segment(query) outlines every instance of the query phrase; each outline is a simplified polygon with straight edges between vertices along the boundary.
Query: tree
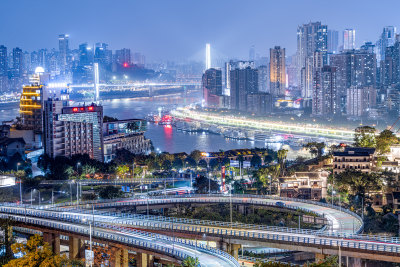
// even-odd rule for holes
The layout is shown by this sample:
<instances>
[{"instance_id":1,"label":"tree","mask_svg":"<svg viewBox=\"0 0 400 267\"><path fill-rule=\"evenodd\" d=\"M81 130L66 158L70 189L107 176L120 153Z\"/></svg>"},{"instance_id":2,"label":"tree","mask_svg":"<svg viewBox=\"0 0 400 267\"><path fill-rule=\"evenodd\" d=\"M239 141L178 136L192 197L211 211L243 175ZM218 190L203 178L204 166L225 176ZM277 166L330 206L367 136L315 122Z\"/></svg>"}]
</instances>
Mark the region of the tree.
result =
<instances>
[{"instance_id":1,"label":"tree","mask_svg":"<svg viewBox=\"0 0 400 267\"><path fill-rule=\"evenodd\" d=\"M201 159L198 163L198 167L206 169L208 166L207 161L203 159Z\"/></svg>"},{"instance_id":2,"label":"tree","mask_svg":"<svg viewBox=\"0 0 400 267\"><path fill-rule=\"evenodd\" d=\"M280 174L283 175L284 173L285 165L285 161L287 157L288 150L284 149L280 149L278 152L278 162L280 166Z\"/></svg>"},{"instance_id":3,"label":"tree","mask_svg":"<svg viewBox=\"0 0 400 267\"><path fill-rule=\"evenodd\" d=\"M102 187L99 192L99 197L103 199L111 199L118 198L122 196L122 192L121 189L113 186L109 185L110 186Z\"/></svg>"},{"instance_id":4,"label":"tree","mask_svg":"<svg viewBox=\"0 0 400 267\"><path fill-rule=\"evenodd\" d=\"M25 243L16 243L12 245L12 249L14 254L20 253L24 256L10 261L3 266L5 267L27 266L32 267L59 267L67 265L68 261L67 257L65 256L54 255L48 243L44 242L42 237L39 235L34 235Z\"/></svg>"},{"instance_id":5,"label":"tree","mask_svg":"<svg viewBox=\"0 0 400 267\"><path fill-rule=\"evenodd\" d=\"M188 256L190 257L185 258L182 263L182 266L185 267L196 267L200 266L200 262L198 258L197 257L195 258Z\"/></svg>"},{"instance_id":6,"label":"tree","mask_svg":"<svg viewBox=\"0 0 400 267\"><path fill-rule=\"evenodd\" d=\"M194 150L190 153L190 157L194 160L195 160L196 163L198 163L202 156L200 151L198 150Z\"/></svg>"},{"instance_id":7,"label":"tree","mask_svg":"<svg viewBox=\"0 0 400 267\"><path fill-rule=\"evenodd\" d=\"M171 162L168 160L164 160L162 164L162 169L166 171L167 171L171 170L172 166Z\"/></svg>"},{"instance_id":8,"label":"tree","mask_svg":"<svg viewBox=\"0 0 400 267\"><path fill-rule=\"evenodd\" d=\"M191 157L190 156L185 159L185 163L186 167L193 167L193 168L197 166L197 162Z\"/></svg>"},{"instance_id":9,"label":"tree","mask_svg":"<svg viewBox=\"0 0 400 267\"><path fill-rule=\"evenodd\" d=\"M204 176L199 176L198 178L197 176L193 185L194 188L196 193L199 193L204 194L209 192L209 187L211 192L211 193L215 193L219 191L219 186L217 182L208 178L207 178Z\"/></svg>"},{"instance_id":10,"label":"tree","mask_svg":"<svg viewBox=\"0 0 400 267\"><path fill-rule=\"evenodd\" d=\"M261 162L261 157L256 154L251 158L251 159L250 163L252 167L256 168L260 166L261 166L262 160Z\"/></svg>"},{"instance_id":11,"label":"tree","mask_svg":"<svg viewBox=\"0 0 400 267\"><path fill-rule=\"evenodd\" d=\"M314 157L319 158L322 156L324 147L325 147L325 143L323 142L310 142L302 146L310 151L309 152L314 156Z\"/></svg>"},{"instance_id":12,"label":"tree","mask_svg":"<svg viewBox=\"0 0 400 267\"><path fill-rule=\"evenodd\" d=\"M116 170L116 174L121 177L125 178L126 174L129 173L129 166L127 165L119 165Z\"/></svg>"},{"instance_id":13,"label":"tree","mask_svg":"<svg viewBox=\"0 0 400 267\"><path fill-rule=\"evenodd\" d=\"M108 244L103 247L98 246L94 246L93 250L94 256L94 266L103 266L108 262L112 262L115 258L115 254L117 250L117 248L113 247L109 247Z\"/></svg>"},{"instance_id":14,"label":"tree","mask_svg":"<svg viewBox=\"0 0 400 267\"><path fill-rule=\"evenodd\" d=\"M376 138L376 149L378 154L382 155L386 153L390 152L390 146L394 144L398 144L399 142L399 140L393 132L389 130L383 130Z\"/></svg>"},{"instance_id":15,"label":"tree","mask_svg":"<svg viewBox=\"0 0 400 267\"><path fill-rule=\"evenodd\" d=\"M376 134L376 129L372 127L368 126L365 126L361 127L357 127L355 130L354 146L359 147L375 147L376 143L375 132Z\"/></svg>"},{"instance_id":16,"label":"tree","mask_svg":"<svg viewBox=\"0 0 400 267\"><path fill-rule=\"evenodd\" d=\"M212 170L216 170L219 165L219 161L215 158L212 158L209 162L209 168Z\"/></svg>"},{"instance_id":17,"label":"tree","mask_svg":"<svg viewBox=\"0 0 400 267\"><path fill-rule=\"evenodd\" d=\"M172 164L173 168L177 169L177 170L182 168L183 166L183 160L180 158L175 158Z\"/></svg>"},{"instance_id":18,"label":"tree","mask_svg":"<svg viewBox=\"0 0 400 267\"><path fill-rule=\"evenodd\" d=\"M4 264L13 258L12 247L13 242L14 242L12 233L12 229L13 221L9 218L1 218L0 221L0 228L3 233L4 237L2 238L2 242L0 242L1 246L4 250L4 254L0 257L0 265Z\"/></svg>"}]
</instances>

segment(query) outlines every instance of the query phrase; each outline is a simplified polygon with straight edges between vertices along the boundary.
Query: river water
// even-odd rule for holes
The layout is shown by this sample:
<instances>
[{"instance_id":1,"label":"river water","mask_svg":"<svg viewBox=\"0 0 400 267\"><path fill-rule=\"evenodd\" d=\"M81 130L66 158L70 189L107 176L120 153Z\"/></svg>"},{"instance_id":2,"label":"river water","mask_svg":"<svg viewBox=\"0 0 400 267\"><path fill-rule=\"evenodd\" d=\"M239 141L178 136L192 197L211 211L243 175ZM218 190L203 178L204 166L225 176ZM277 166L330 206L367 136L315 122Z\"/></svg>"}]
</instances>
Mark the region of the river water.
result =
<instances>
[{"instance_id":1,"label":"river water","mask_svg":"<svg viewBox=\"0 0 400 267\"><path fill-rule=\"evenodd\" d=\"M195 149L206 152L244 148L264 147L268 146L264 142L227 139L220 135L204 133L190 133L179 131L169 125L158 125L149 123L147 132L145 134L146 137L152 140L154 147L160 151L164 151L172 153L183 152L189 153ZM193 103L197 98L184 98L177 96L166 96L153 99L147 98L116 99L101 101L104 108L104 115L115 117L119 119L145 118L150 113L158 113L158 109L161 108L166 111L170 110L178 106ZM19 103L9 103L7 104L0 104L0 121L13 119L19 114ZM279 149L280 144L270 145L270 148Z\"/></svg>"}]
</instances>

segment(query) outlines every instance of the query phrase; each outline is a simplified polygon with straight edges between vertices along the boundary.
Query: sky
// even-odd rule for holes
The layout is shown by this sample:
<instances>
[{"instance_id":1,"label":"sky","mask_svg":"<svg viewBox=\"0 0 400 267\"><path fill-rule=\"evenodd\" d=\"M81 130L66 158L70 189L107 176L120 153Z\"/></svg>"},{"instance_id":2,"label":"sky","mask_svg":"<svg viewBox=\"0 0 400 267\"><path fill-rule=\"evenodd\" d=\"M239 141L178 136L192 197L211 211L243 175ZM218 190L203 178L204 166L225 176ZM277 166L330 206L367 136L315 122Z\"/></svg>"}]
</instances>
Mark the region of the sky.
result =
<instances>
[{"instance_id":1,"label":"sky","mask_svg":"<svg viewBox=\"0 0 400 267\"><path fill-rule=\"evenodd\" d=\"M337 0L333 1L321 0L150 0L0 0L0 43L10 48L17 46L29 51L45 48L58 48L57 34L64 33L70 34L70 47L75 48L81 43L106 42L112 50L125 47L144 54L148 59L157 60L198 60L203 57L206 43L211 43L213 57L248 59L249 47L254 45L257 53L263 56L267 55L270 48L277 45L286 48L286 55L294 54L296 50L296 32L298 25L314 21L320 21L331 29L342 31L347 28L354 28L356 32L356 40L358 47L365 41L376 41L384 26L392 25L398 27L400 32L399 0Z\"/></svg>"}]
</instances>

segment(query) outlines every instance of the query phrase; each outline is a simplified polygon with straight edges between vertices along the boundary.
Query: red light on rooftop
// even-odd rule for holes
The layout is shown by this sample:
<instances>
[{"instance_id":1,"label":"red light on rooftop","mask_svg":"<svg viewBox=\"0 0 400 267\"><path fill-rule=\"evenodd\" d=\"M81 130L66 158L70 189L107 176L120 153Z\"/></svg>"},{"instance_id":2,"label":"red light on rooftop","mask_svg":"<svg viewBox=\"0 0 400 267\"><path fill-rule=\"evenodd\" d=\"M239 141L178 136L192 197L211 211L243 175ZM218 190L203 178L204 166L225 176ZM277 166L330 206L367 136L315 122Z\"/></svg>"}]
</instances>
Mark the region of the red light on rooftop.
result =
<instances>
[{"instance_id":1,"label":"red light on rooftop","mask_svg":"<svg viewBox=\"0 0 400 267\"><path fill-rule=\"evenodd\" d=\"M80 110L83 111L85 110L84 107L81 107Z\"/></svg>"},{"instance_id":2,"label":"red light on rooftop","mask_svg":"<svg viewBox=\"0 0 400 267\"><path fill-rule=\"evenodd\" d=\"M74 112L78 112L78 108L76 107L75 107L71 110Z\"/></svg>"},{"instance_id":3,"label":"red light on rooftop","mask_svg":"<svg viewBox=\"0 0 400 267\"><path fill-rule=\"evenodd\" d=\"M124 62L126 63L123 63L123 67L127 68L129 66L128 63Z\"/></svg>"},{"instance_id":4,"label":"red light on rooftop","mask_svg":"<svg viewBox=\"0 0 400 267\"><path fill-rule=\"evenodd\" d=\"M94 107L93 109L93 106L89 106L88 109L89 111L93 111Z\"/></svg>"}]
</instances>

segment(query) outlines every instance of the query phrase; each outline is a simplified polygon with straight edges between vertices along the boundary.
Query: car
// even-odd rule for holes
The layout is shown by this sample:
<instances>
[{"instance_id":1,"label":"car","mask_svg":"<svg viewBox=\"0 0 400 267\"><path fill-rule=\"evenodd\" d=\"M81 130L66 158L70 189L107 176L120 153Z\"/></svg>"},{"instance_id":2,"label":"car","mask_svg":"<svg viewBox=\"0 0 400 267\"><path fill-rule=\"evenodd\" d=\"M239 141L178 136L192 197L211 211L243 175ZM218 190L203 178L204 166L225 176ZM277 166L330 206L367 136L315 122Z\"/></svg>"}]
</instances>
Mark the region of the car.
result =
<instances>
[{"instance_id":1,"label":"car","mask_svg":"<svg viewBox=\"0 0 400 267\"><path fill-rule=\"evenodd\" d=\"M285 203L279 201L275 203L276 206L281 207L285 207Z\"/></svg>"}]
</instances>

